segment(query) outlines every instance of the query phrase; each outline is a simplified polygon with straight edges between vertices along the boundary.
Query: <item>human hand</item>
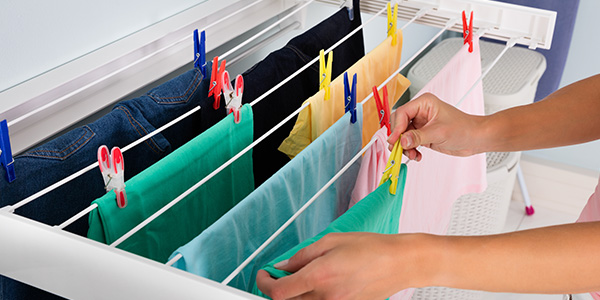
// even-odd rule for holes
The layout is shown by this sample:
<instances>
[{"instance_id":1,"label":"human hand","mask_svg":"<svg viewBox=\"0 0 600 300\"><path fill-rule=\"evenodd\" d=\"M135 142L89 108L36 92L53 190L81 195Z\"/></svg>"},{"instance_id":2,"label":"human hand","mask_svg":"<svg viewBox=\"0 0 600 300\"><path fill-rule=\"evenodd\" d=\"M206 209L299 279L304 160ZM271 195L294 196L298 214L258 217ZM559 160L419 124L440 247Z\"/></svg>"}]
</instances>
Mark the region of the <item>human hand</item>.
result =
<instances>
[{"instance_id":1,"label":"human hand","mask_svg":"<svg viewBox=\"0 0 600 300\"><path fill-rule=\"evenodd\" d=\"M480 152L478 140L475 135L482 117L467 114L452 106L442 101L433 94L426 93L400 107L392 114L391 119L392 133L388 139L391 149L401 135L401 144L404 150L404 154L410 159L420 161L423 156L416 147L424 146L442 153L458 156L469 156Z\"/></svg>"},{"instance_id":2,"label":"human hand","mask_svg":"<svg viewBox=\"0 0 600 300\"><path fill-rule=\"evenodd\" d=\"M289 299L384 299L405 288L416 286L415 279L419 277L415 274L427 269L422 267L417 268L415 263L417 255L421 255L415 246L414 239L416 235L391 235L357 232L350 233L333 233L325 236L313 244L299 251L286 262L282 262L275 267L295 274L278 279L274 279L264 270L259 271L256 278L258 288L275 300Z\"/></svg>"}]
</instances>

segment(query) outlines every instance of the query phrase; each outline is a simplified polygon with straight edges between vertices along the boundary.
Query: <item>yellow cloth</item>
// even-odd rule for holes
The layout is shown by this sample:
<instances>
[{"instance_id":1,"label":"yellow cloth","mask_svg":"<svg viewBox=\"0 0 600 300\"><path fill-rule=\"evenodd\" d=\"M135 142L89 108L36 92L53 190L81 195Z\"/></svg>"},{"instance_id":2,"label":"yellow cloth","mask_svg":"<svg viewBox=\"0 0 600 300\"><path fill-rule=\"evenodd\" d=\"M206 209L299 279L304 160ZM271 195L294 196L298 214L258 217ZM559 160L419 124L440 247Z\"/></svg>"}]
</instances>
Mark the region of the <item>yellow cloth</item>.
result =
<instances>
[{"instance_id":1,"label":"yellow cloth","mask_svg":"<svg viewBox=\"0 0 600 300\"><path fill-rule=\"evenodd\" d=\"M345 114L343 73L330 84L331 99L324 101L325 90L321 90L303 103L309 102L311 104L301 111L289 136L283 142L278 149L292 158L306 147ZM358 81L357 86L357 103L363 101L372 91L373 86L378 86L397 70L400 65L402 45L402 31L397 30L397 44L393 46L391 36L348 69L350 79L356 72ZM379 118L375 101L370 99L363 105L363 146L367 144L376 131L380 128ZM390 108L397 101L410 85L410 81L400 74L399 74L387 84L389 95Z\"/></svg>"}]
</instances>

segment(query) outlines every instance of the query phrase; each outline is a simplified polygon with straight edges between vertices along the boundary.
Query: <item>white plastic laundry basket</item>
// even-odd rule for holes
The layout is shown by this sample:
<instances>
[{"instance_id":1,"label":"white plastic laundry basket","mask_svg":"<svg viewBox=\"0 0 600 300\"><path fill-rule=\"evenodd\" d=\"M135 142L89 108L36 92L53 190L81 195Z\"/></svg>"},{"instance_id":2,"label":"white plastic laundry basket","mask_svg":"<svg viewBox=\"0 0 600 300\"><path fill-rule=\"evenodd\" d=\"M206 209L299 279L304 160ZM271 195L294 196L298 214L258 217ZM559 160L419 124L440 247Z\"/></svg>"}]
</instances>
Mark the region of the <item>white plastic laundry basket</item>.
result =
<instances>
[{"instance_id":1,"label":"white plastic laundry basket","mask_svg":"<svg viewBox=\"0 0 600 300\"><path fill-rule=\"evenodd\" d=\"M515 181L520 152L494 152L486 154L488 187L483 193L462 195L454 204L447 235L481 235L492 234L501 232L505 222ZM540 54L525 48L513 47L504 55L483 80L485 113L490 114L513 106L522 105L533 102L539 79L545 70L546 66L545 58ZM412 83L410 90L411 95L416 94L427 82L431 80L460 48L463 44L462 38L451 38L443 41L426 54L410 69L407 77ZM482 299L485 293L478 291L463 290L438 287L416 289L412 300L469 300ZM494 60L504 47L502 44L480 41L483 70Z\"/></svg>"}]
</instances>

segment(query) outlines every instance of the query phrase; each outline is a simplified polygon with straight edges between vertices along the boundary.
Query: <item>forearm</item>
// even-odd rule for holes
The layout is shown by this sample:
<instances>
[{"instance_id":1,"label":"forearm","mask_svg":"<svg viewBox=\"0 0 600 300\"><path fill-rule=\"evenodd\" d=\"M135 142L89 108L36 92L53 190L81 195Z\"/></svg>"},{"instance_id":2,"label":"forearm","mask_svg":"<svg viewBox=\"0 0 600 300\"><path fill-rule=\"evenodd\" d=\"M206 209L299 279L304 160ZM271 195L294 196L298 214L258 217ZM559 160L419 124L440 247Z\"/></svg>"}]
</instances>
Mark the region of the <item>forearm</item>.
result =
<instances>
[{"instance_id":1,"label":"forearm","mask_svg":"<svg viewBox=\"0 0 600 300\"><path fill-rule=\"evenodd\" d=\"M600 291L600 238L600 222L563 225L490 236L465 237L439 236L422 236L424 242L420 245L426 245L438 251L423 251L423 256L414 261L426 264L420 269L426 271L417 286L441 286L498 292L539 293L577 293L595 291Z\"/></svg>"},{"instance_id":2,"label":"forearm","mask_svg":"<svg viewBox=\"0 0 600 300\"><path fill-rule=\"evenodd\" d=\"M528 105L513 108L479 119L481 125L477 129L481 141L476 152L503 151L516 151L554 147L581 143L595 140L600 138L600 74L562 88L541 101Z\"/></svg>"}]
</instances>

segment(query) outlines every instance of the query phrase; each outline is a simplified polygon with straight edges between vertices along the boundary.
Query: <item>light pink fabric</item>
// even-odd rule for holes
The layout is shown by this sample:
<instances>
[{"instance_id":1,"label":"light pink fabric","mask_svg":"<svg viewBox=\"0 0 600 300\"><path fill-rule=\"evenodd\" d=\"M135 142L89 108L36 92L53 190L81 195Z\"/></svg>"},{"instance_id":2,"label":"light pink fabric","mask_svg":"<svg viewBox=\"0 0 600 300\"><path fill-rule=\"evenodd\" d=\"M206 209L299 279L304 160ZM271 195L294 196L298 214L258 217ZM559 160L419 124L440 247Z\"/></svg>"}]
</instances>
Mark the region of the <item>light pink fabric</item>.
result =
<instances>
[{"instance_id":1,"label":"light pink fabric","mask_svg":"<svg viewBox=\"0 0 600 300\"><path fill-rule=\"evenodd\" d=\"M480 154L468 157L456 157L440 153L424 147L418 148L423 155L421 162L409 162L400 221L399 232L406 233L421 232L444 235L447 231L453 204L461 195L469 193L478 193L484 191L486 187L486 167L485 154ZM481 62L478 38L474 37L474 48L472 53L468 53L468 44L463 46L434 78L417 94L415 98L426 92L432 93L444 101L455 106L481 75ZM483 94L481 81L476 87L463 101L458 108L467 113L478 115L484 115ZM411 299L414 289L408 289L396 294L392 299Z\"/></svg>"},{"instance_id":2,"label":"light pink fabric","mask_svg":"<svg viewBox=\"0 0 600 300\"><path fill-rule=\"evenodd\" d=\"M388 148L387 137L388 139L387 128L383 127L376 131L371 140L376 140L374 144L366 151L362 159L361 164L348 208L350 208L369 194L374 191L378 187L389 157L391 152Z\"/></svg>"},{"instance_id":3,"label":"light pink fabric","mask_svg":"<svg viewBox=\"0 0 600 300\"><path fill-rule=\"evenodd\" d=\"M589 222L600 221L600 180L597 186L594 193L590 197L586 205L582 211L577 221L578 222ZM600 300L600 292L594 292L589 294L596 300Z\"/></svg>"}]
</instances>

